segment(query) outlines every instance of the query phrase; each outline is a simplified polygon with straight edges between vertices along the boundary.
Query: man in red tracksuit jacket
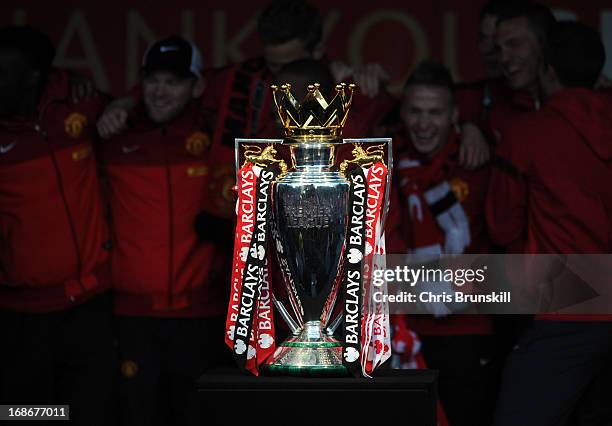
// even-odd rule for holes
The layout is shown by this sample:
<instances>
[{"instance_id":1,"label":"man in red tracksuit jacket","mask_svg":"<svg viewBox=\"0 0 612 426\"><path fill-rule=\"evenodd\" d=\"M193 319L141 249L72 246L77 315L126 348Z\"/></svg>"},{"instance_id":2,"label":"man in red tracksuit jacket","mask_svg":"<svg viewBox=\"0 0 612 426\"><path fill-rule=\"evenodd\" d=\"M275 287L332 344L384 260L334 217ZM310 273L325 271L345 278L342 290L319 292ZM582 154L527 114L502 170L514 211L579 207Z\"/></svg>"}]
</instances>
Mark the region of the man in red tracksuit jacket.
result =
<instances>
[{"instance_id":1,"label":"man in red tracksuit jacket","mask_svg":"<svg viewBox=\"0 0 612 426\"><path fill-rule=\"evenodd\" d=\"M608 98L592 89L606 60L603 45L596 31L577 23L558 23L549 34L539 74L540 83L547 100L543 110L524 117L516 127L506 128L498 148L496 166L492 176L487 205L487 217L491 236L500 245L511 245L523 253L575 254L610 253L612 249L612 188L612 107ZM590 315L538 315L507 360L502 380L502 385L494 425L565 425L580 400L611 359L612 351L612 316L609 312L594 312ZM589 417L607 407L608 417L598 419L589 424L610 424L609 382L597 396L598 405L586 400L592 407ZM544 288L525 288L537 297Z\"/></svg>"},{"instance_id":2,"label":"man in red tracksuit jacket","mask_svg":"<svg viewBox=\"0 0 612 426\"><path fill-rule=\"evenodd\" d=\"M210 187L215 171L233 163L233 150L214 145L208 120L211 116L199 100L205 83L201 75L201 57L195 46L179 37L170 37L152 44L145 55L142 83L142 100L130 116L130 127L123 134L103 143L101 148L104 171L108 179L114 246L111 264L113 282L116 292L116 313L119 317L119 346L121 366L120 394L122 422L127 425L153 425L165 421L171 425L202 424L195 389L195 381L223 350L225 301L230 265L222 263L233 239L229 221L218 217L229 214L229 210L213 204L218 198ZM159 398L165 401L160 407Z\"/></svg>"},{"instance_id":3,"label":"man in red tracksuit jacket","mask_svg":"<svg viewBox=\"0 0 612 426\"><path fill-rule=\"evenodd\" d=\"M490 169L485 167L470 172L459 166L459 150L460 138L455 129L459 113L455 106L453 82L447 69L437 62L423 62L416 69L406 83L402 107L403 132L394 138L394 142L402 139L404 149L397 157L396 179L399 183L399 193L402 225L394 227L404 230L405 250L410 253L434 255L472 253L488 253L489 246L484 209ZM436 317L428 315L403 317L395 317L396 322L405 319L407 325L422 339L424 356L428 366L440 370L440 398L451 425L488 425L493 403L486 400L487 392L493 392L487 385L487 369L481 365L481 359L490 357L487 351L493 328L489 316L469 315L449 315L441 305Z\"/></svg>"},{"instance_id":4,"label":"man in red tracksuit jacket","mask_svg":"<svg viewBox=\"0 0 612 426\"><path fill-rule=\"evenodd\" d=\"M475 83L460 85L457 90L457 103L460 109L460 120L476 123L492 143L496 143L502 129L523 115L539 108L541 95L537 82L537 65L540 61L543 42L547 31L555 22L555 18L549 9L542 5L528 1L520 2L497 2L493 0L484 6L481 12L480 47L485 66L486 78Z\"/></svg>"},{"instance_id":5,"label":"man in red tracksuit jacket","mask_svg":"<svg viewBox=\"0 0 612 426\"><path fill-rule=\"evenodd\" d=\"M113 424L107 416L111 411L115 353L111 325L112 304L107 291L110 283L107 258L110 244L93 150L96 117L103 106L100 97L74 104L70 99L69 79L65 72L50 69L55 52L47 36L30 27L5 27L0 30L0 333L3 339L0 355L0 399L3 404L70 404L70 419L74 424L91 425Z\"/></svg>"},{"instance_id":6,"label":"man in red tracksuit jacket","mask_svg":"<svg viewBox=\"0 0 612 426\"><path fill-rule=\"evenodd\" d=\"M479 49L485 70L485 78L477 82L458 85L456 92L456 101L459 108L460 120L474 123L482 130L493 152L504 127L511 126L524 115L539 108L541 95L537 80L537 65L541 60L543 44L547 30L556 21L548 7L528 1L520 2L502 2L495 0L490 0L481 8L479 35ZM497 355L493 358L502 362L515 345L522 331L533 319L529 315L496 315L492 318L494 323ZM503 252L504 248L494 245L492 252ZM491 265L493 274L499 269L498 265Z\"/></svg>"}]
</instances>

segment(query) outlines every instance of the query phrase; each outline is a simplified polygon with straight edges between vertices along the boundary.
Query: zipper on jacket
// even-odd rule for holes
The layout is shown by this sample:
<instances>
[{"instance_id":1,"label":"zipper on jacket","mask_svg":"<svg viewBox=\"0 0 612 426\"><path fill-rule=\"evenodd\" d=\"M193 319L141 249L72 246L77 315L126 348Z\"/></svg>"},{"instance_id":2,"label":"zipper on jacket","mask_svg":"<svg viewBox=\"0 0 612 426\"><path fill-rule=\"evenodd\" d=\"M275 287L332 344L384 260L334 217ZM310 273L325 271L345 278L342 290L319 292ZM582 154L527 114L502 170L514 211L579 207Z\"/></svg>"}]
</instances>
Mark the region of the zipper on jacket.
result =
<instances>
[{"instance_id":1,"label":"zipper on jacket","mask_svg":"<svg viewBox=\"0 0 612 426\"><path fill-rule=\"evenodd\" d=\"M173 226L174 222L173 213L173 198L169 158L168 147L167 130L164 126L161 131L161 133L164 138L163 141L165 166L166 172L167 187L168 207L169 238L168 251L168 309L171 309L173 300L172 296L173 270L174 238Z\"/></svg>"},{"instance_id":2,"label":"zipper on jacket","mask_svg":"<svg viewBox=\"0 0 612 426\"><path fill-rule=\"evenodd\" d=\"M82 268L82 259L75 225L69 206L66 196L62 176L57 161L55 153L48 138L47 132L43 130L38 123L34 125L34 130L42 136L47 144L51 160L54 167L60 195L64 204L66 214L71 232L77 263L77 280L81 289L85 292L86 290L81 280ZM73 301L73 296L70 296L71 301Z\"/></svg>"}]
</instances>

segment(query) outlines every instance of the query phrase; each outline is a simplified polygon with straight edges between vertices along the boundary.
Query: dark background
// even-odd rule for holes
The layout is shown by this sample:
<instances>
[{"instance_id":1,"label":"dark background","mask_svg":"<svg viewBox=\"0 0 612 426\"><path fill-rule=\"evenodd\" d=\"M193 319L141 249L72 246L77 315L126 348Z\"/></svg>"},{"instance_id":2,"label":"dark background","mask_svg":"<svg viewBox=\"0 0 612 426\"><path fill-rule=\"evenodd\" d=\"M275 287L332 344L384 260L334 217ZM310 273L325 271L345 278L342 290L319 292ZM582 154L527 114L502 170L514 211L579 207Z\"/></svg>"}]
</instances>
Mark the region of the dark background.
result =
<instances>
[{"instance_id":1,"label":"dark background","mask_svg":"<svg viewBox=\"0 0 612 426\"><path fill-rule=\"evenodd\" d=\"M141 57L150 41L176 32L194 40L201 48L206 66L221 66L257 55L259 48L255 31L257 14L268 2L258 1L247 3L217 0L172 2L156 2L148 0L124 1L114 0L86 3L70 0L30 0L10 1L0 4L0 24L25 23L38 27L50 34L58 48L57 65L77 69L91 76L98 87L119 95L137 80ZM482 74L476 47L479 9L485 0L440 0L420 1L390 0L384 1L312 0L320 9L324 18L329 56L356 65L368 62L380 62L392 75L391 91L395 91L416 63L427 56L442 60L452 71L457 80L475 80ZM612 0L545 0L544 3L554 8L558 17L575 17L591 25L602 32L609 58L605 69L608 76L612 75Z\"/></svg>"}]
</instances>

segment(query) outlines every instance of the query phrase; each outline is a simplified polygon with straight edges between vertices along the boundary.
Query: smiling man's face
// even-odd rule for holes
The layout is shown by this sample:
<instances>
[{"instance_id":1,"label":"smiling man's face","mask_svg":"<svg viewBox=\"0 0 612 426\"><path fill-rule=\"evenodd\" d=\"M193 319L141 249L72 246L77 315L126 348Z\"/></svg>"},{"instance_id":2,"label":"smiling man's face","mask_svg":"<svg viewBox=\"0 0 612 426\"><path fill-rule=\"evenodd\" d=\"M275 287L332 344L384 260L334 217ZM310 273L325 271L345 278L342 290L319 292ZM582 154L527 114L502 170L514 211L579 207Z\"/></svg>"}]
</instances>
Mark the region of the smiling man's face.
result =
<instances>
[{"instance_id":1,"label":"smiling man's face","mask_svg":"<svg viewBox=\"0 0 612 426\"><path fill-rule=\"evenodd\" d=\"M144 77L142 85L144 104L150 119L155 123L162 124L169 122L180 115L192 99L197 96L196 82L196 78L182 78L170 72L160 71L156 71Z\"/></svg>"},{"instance_id":2,"label":"smiling man's face","mask_svg":"<svg viewBox=\"0 0 612 426\"><path fill-rule=\"evenodd\" d=\"M407 129L414 148L420 153L432 157L446 145L453 125L457 118L458 112L453 103L452 95L449 89L443 87L423 85L414 85L406 88L403 99L401 113L402 119Z\"/></svg>"},{"instance_id":3,"label":"smiling man's face","mask_svg":"<svg viewBox=\"0 0 612 426\"><path fill-rule=\"evenodd\" d=\"M541 49L540 44L535 34L530 30L527 18L519 17L500 22L497 26L495 33L495 43L500 65L505 76L511 88L518 90L525 90L534 91L537 87L537 78L541 60Z\"/></svg>"}]
</instances>

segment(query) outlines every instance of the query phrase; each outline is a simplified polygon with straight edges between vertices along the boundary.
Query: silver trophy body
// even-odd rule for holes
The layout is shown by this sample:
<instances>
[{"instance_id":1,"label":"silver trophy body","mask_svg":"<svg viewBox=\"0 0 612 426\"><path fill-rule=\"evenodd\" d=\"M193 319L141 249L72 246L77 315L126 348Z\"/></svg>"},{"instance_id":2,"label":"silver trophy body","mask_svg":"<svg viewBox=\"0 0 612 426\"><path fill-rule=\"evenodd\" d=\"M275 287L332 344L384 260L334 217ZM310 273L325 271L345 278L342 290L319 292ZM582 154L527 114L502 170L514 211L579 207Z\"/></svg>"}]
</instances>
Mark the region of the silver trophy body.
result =
<instances>
[{"instance_id":1,"label":"silver trophy body","mask_svg":"<svg viewBox=\"0 0 612 426\"><path fill-rule=\"evenodd\" d=\"M328 328L338 292L343 248L346 234L349 182L338 172L332 170L334 154L334 143L293 143L286 141L290 146L294 170L284 175L277 181L274 199L275 204L274 219L281 248L277 250L288 297L295 319L289 317L287 310L277 304L282 315L291 327L294 336L281 344L267 366L269 372L295 374L344 374L346 370L342 364L342 344L332 336L333 327Z\"/></svg>"}]
</instances>

